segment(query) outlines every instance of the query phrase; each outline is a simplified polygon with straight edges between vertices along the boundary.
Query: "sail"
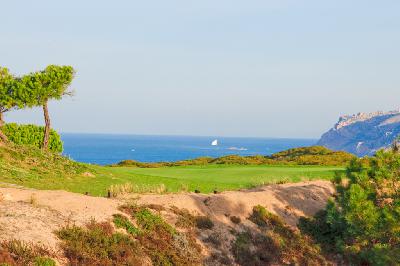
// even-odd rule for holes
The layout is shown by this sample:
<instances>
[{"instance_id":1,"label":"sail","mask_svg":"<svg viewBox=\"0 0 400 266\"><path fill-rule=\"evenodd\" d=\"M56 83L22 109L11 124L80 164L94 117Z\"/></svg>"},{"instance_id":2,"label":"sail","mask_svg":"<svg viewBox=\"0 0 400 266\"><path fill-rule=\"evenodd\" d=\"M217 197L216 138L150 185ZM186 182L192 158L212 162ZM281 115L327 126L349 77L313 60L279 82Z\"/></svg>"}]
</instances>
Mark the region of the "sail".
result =
<instances>
[{"instance_id":1,"label":"sail","mask_svg":"<svg viewBox=\"0 0 400 266\"><path fill-rule=\"evenodd\" d=\"M212 141L211 145L213 146L217 146L218 144L218 140L217 139L213 141Z\"/></svg>"}]
</instances>

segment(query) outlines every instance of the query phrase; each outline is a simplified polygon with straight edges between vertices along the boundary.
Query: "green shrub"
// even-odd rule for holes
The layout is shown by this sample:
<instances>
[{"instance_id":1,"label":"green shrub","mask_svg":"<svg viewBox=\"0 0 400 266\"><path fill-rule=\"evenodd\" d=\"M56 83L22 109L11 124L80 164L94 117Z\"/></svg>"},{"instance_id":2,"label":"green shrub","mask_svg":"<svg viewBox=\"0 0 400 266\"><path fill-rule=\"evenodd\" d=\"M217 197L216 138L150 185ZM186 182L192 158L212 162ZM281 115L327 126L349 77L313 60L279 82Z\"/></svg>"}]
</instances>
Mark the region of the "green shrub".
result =
<instances>
[{"instance_id":1,"label":"green shrub","mask_svg":"<svg viewBox=\"0 0 400 266\"><path fill-rule=\"evenodd\" d=\"M302 232L312 236L316 242L321 245L322 249L325 253L331 253L335 252L335 238L342 233L338 230L334 230L330 225L326 223L327 212L326 210L322 210L318 212L313 216L309 218L304 217L300 217L298 226Z\"/></svg>"},{"instance_id":2,"label":"green shrub","mask_svg":"<svg viewBox=\"0 0 400 266\"><path fill-rule=\"evenodd\" d=\"M132 219L135 219L138 229L140 233L134 236L143 248L152 261L153 265L200 265L201 259L201 250L199 246L192 235L188 233L179 232L173 227L164 221L164 219L159 215L142 206L132 205L125 205L121 206L121 211L122 211L131 216Z\"/></svg>"},{"instance_id":3,"label":"green shrub","mask_svg":"<svg viewBox=\"0 0 400 266\"><path fill-rule=\"evenodd\" d=\"M343 166L348 164L352 159L356 158L354 155L347 152L341 151L333 151L321 146L312 146L306 147L295 148L273 154L274 155L269 156L270 159L278 163L280 162L289 163L300 165L318 165L339 166Z\"/></svg>"},{"instance_id":4,"label":"green shrub","mask_svg":"<svg viewBox=\"0 0 400 266\"><path fill-rule=\"evenodd\" d=\"M31 145L36 147L41 148L43 144L44 131L44 127L35 125L19 125L15 123L10 123L3 126L2 129L3 133L7 136L9 140L16 144ZM61 153L63 150L63 144L61 140L60 136L55 130L51 130L50 134L49 143L49 148L51 151Z\"/></svg>"},{"instance_id":5,"label":"green shrub","mask_svg":"<svg viewBox=\"0 0 400 266\"><path fill-rule=\"evenodd\" d=\"M113 221L116 227L125 229L128 233L134 236L139 234L139 229L134 226L129 220L128 218L124 216L119 214L115 214L114 217Z\"/></svg>"},{"instance_id":6,"label":"green shrub","mask_svg":"<svg viewBox=\"0 0 400 266\"><path fill-rule=\"evenodd\" d=\"M56 262L53 259L45 257L38 257L35 259L34 266L56 266Z\"/></svg>"},{"instance_id":7,"label":"green shrub","mask_svg":"<svg viewBox=\"0 0 400 266\"><path fill-rule=\"evenodd\" d=\"M147 208L143 208L138 211L134 216L137 222L141 229L148 232L151 231L164 231L172 234L175 232L174 228L165 222L161 217L161 216L154 214L148 209Z\"/></svg>"},{"instance_id":8,"label":"green shrub","mask_svg":"<svg viewBox=\"0 0 400 266\"><path fill-rule=\"evenodd\" d=\"M238 234L232 247L232 251L236 260L239 265L328 265L330 264L321 253L320 248L312 242L310 238L294 230L288 226L277 216L269 212L263 206L254 206L252 214L249 219L253 222L258 225L261 232L253 231L246 231Z\"/></svg>"},{"instance_id":9,"label":"green shrub","mask_svg":"<svg viewBox=\"0 0 400 266\"><path fill-rule=\"evenodd\" d=\"M273 243L272 239L262 234L253 233L249 231L245 231L237 234L236 238L232 246L232 252L234 256L236 263L243 266L248 265L271 265L275 262L278 255L278 247Z\"/></svg>"},{"instance_id":10,"label":"green shrub","mask_svg":"<svg viewBox=\"0 0 400 266\"><path fill-rule=\"evenodd\" d=\"M112 166L132 167L149 168L153 168L159 167L163 166L158 164L159 163L144 163L133 160L124 160Z\"/></svg>"},{"instance_id":11,"label":"green shrub","mask_svg":"<svg viewBox=\"0 0 400 266\"><path fill-rule=\"evenodd\" d=\"M214 226L214 224L210 218L206 216L196 216L195 219L196 227L200 229L212 229Z\"/></svg>"},{"instance_id":12,"label":"green shrub","mask_svg":"<svg viewBox=\"0 0 400 266\"><path fill-rule=\"evenodd\" d=\"M323 244L334 242L333 248L344 255L353 264L378 265L400 265L400 259L400 158L400 154L392 151L379 151L374 157L354 160L347 169L346 176L336 180L338 194L335 200L328 203L325 215L321 215L309 220L309 224L302 227ZM317 230L309 230L311 226L322 225L323 231Z\"/></svg>"},{"instance_id":13,"label":"green shrub","mask_svg":"<svg viewBox=\"0 0 400 266\"><path fill-rule=\"evenodd\" d=\"M283 225L283 221L277 216L269 212L263 207L259 205L258 205L253 208L253 211L249 219L256 224L261 227L274 226L279 226Z\"/></svg>"},{"instance_id":14,"label":"green shrub","mask_svg":"<svg viewBox=\"0 0 400 266\"><path fill-rule=\"evenodd\" d=\"M124 160L116 164L110 166L134 167L145 168L153 168L166 167L179 166L200 165L206 165L212 162L214 159L210 157L199 157L199 158L184 160L173 162L144 162L146 163L136 161L134 160Z\"/></svg>"},{"instance_id":15,"label":"green shrub","mask_svg":"<svg viewBox=\"0 0 400 266\"><path fill-rule=\"evenodd\" d=\"M217 231L210 234L204 241L205 242L211 243L214 247L220 247L223 241L223 233Z\"/></svg>"},{"instance_id":16,"label":"green shrub","mask_svg":"<svg viewBox=\"0 0 400 266\"><path fill-rule=\"evenodd\" d=\"M93 220L85 228L74 226L67 226L56 232L57 236L62 240L62 247L66 257L69 261L71 265L138 265L143 264L144 254L140 245L126 234L115 233L109 223L97 223Z\"/></svg>"},{"instance_id":17,"label":"green shrub","mask_svg":"<svg viewBox=\"0 0 400 266\"><path fill-rule=\"evenodd\" d=\"M171 163L170 162L171 166L180 166L197 165L206 165L210 163L213 159L214 158L208 157L197 157L199 158L184 160Z\"/></svg>"},{"instance_id":18,"label":"green shrub","mask_svg":"<svg viewBox=\"0 0 400 266\"><path fill-rule=\"evenodd\" d=\"M177 221L175 225L176 226L180 228L190 229L194 227L196 222L195 223L196 217L190 213L187 209L178 209L178 208L174 206L170 208L177 216Z\"/></svg>"},{"instance_id":19,"label":"green shrub","mask_svg":"<svg viewBox=\"0 0 400 266\"><path fill-rule=\"evenodd\" d=\"M210 162L213 164L230 164L245 165L252 164L251 161L252 160L245 157L237 155L226 155L228 156L223 156L215 159Z\"/></svg>"}]
</instances>

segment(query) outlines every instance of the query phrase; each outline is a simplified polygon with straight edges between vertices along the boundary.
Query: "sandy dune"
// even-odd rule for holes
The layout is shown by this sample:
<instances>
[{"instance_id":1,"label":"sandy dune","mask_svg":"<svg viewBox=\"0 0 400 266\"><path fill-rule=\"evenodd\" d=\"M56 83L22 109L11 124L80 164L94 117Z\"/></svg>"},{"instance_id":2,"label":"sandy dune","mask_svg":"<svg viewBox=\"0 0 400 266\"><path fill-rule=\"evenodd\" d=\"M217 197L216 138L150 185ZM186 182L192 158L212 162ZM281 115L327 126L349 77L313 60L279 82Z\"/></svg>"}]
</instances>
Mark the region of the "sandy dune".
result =
<instances>
[{"instance_id":1,"label":"sandy dune","mask_svg":"<svg viewBox=\"0 0 400 266\"><path fill-rule=\"evenodd\" d=\"M39 242L56 249L58 241L52 232L67 223L84 224L93 218L99 221L109 220L113 214L118 213L117 207L127 199L110 199L88 196L62 191L46 191L16 188L0 188L0 240L14 238L28 241ZM219 224L230 224L228 216L238 216L245 220L249 215L253 206L262 205L283 218L288 224L295 226L300 216L308 216L313 214L324 207L328 198L334 193L334 186L329 181L314 181L301 183L267 186L250 190L235 191L209 195L191 193L158 195L134 195L138 204L157 204L165 207L174 206L187 209L195 214L209 215Z\"/></svg>"},{"instance_id":2,"label":"sandy dune","mask_svg":"<svg viewBox=\"0 0 400 266\"><path fill-rule=\"evenodd\" d=\"M187 194L155 195L143 195L138 199L138 203L143 204L157 204L165 206L175 206L179 208L184 208L199 214L208 215L221 222L229 223L228 216L238 216L244 219L248 217L255 205L262 205L272 212L280 216L290 225L295 226L299 217L312 215L325 206L328 199L334 192L334 187L329 181L312 181L292 184L272 185L250 190L234 191L225 192L218 194L208 195L191 193Z\"/></svg>"}]
</instances>

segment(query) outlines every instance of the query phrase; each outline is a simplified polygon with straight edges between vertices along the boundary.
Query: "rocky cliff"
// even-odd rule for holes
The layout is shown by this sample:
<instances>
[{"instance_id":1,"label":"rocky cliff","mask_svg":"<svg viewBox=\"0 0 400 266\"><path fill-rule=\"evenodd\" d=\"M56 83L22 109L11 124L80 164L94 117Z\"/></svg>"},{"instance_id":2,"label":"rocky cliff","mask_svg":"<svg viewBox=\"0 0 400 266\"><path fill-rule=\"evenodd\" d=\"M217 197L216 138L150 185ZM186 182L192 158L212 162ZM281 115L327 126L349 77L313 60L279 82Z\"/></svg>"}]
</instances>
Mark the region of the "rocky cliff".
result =
<instances>
[{"instance_id":1,"label":"rocky cliff","mask_svg":"<svg viewBox=\"0 0 400 266\"><path fill-rule=\"evenodd\" d=\"M378 150L384 148L389 147L400 134L400 110L396 111L367 113L359 113L355 115L348 115L340 117L338 122L334 126L334 127L324 134L322 136L317 144L333 150L344 150L355 154L359 156L372 155Z\"/></svg>"}]
</instances>

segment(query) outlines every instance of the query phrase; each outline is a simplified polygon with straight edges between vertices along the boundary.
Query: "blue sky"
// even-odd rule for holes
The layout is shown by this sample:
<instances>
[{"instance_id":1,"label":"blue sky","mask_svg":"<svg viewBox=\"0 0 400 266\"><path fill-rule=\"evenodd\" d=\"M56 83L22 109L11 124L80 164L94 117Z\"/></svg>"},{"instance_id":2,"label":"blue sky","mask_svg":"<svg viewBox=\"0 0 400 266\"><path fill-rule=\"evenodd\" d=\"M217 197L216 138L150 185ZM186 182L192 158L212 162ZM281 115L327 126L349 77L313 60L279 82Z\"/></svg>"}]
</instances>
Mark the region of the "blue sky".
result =
<instances>
[{"instance_id":1,"label":"blue sky","mask_svg":"<svg viewBox=\"0 0 400 266\"><path fill-rule=\"evenodd\" d=\"M27 1L2 1L0 13L0 64L18 75L42 69L49 64L70 64L78 71L72 87L76 92L73 98L51 103L50 108L54 128L64 132L91 132L106 133L204 135L317 138L335 123L339 115L363 111L390 110L400 107L400 28L400 1L238 1L232 0L172 1ZM40 108L10 113L5 117L8 122L43 123Z\"/></svg>"}]
</instances>

